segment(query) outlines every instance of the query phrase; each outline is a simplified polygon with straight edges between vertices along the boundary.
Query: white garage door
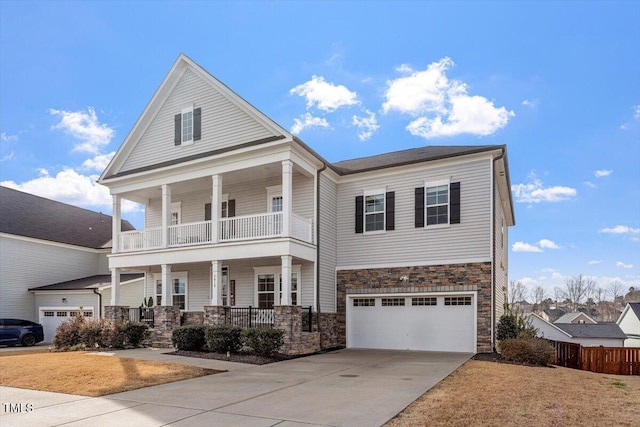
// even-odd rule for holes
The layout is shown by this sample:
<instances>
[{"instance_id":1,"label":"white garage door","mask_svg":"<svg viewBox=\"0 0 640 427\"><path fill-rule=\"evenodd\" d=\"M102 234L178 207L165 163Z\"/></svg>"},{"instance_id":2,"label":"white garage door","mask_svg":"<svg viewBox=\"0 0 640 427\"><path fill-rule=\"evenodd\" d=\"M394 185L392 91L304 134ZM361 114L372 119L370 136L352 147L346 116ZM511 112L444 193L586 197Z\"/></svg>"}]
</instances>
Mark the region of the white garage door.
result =
<instances>
[{"instance_id":1,"label":"white garage door","mask_svg":"<svg viewBox=\"0 0 640 427\"><path fill-rule=\"evenodd\" d=\"M347 347L354 348L402 349L413 350L463 352L476 352L476 315L475 295L419 295L403 296L393 295L373 296L361 295L347 297Z\"/></svg>"},{"instance_id":2,"label":"white garage door","mask_svg":"<svg viewBox=\"0 0 640 427\"><path fill-rule=\"evenodd\" d=\"M76 315L81 314L86 317L93 317L93 307L83 307L82 310L78 307L67 307L63 308L47 307L40 307L39 323L43 324L44 338L44 342L52 342L56 330L58 325Z\"/></svg>"}]
</instances>

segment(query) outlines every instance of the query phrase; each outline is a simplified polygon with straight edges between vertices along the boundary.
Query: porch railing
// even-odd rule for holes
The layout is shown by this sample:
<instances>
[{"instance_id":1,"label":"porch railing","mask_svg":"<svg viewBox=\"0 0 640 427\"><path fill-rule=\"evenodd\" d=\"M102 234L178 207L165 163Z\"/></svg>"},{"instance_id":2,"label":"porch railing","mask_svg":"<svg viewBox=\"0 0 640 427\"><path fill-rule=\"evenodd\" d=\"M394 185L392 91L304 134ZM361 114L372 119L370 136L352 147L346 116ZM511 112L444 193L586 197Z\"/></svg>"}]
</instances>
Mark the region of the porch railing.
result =
<instances>
[{"instance_id":1,"label":"porch railing","mask_svg":"<svg viewBox=\"0 0 640 427\"><path fill-rule=\"evenodd\" d=\"M219 231L220 241L230 241L249 240L259 238L277 237L281 235L283 221L282 212L267 213L254 215L239 216L221 219Z\"/></svg>"},{"instance_id":2,"label":"porch railing","mask_svg":"<svg viewBox=\"0 0 640 427\"><path fill-rule=\"evenodd\" d=\"M302 307L302 331L305 332L312 332L313 330L313 323L312 306L305 306L307 307Z\"/></svg>"},{"instance_id":3,"label":"porch railing","mask_svg":"<svg viewBox=\"0 0 640 427\"><path fill-rule=\"evenodd\" d=\"M136 307L134 308L129 308L129 320L133 322L139 322L146 323L150 328L154 328L154 312L153 308L143 307Z\"/></svg>"},{"instance_id":4,"label":"porch railing","mask_svg":"<svg viewBox=\"0 0 640 427\"><path fill-rule=\"evenodd\" d=\"M126 252L144 250L162 248L162 227L154 227L142 230L138 230L123 232L119 234L119 251Z\"/></svg>"},{"instance_id":5,"label":"porch railing","mask_svg":"<svg viewBox=\"0 0 640 427\"><path fill-rule=\"evenodd\" d=\"M314 244L313 223L313 219L307 219L293 213L292 218L292 237L296 238L303 241Z\"/></svg>"},{"instance_id":6,"label":"porch railing","mask_svg":"<svg viewBox=\"0 0 640 427\"><path fill-rule=\"evenodd\" d=\"M274 328L274 310L270 309L258 308L250 306L248 307L225 307L225 316L227 320L227 324L243 328L259 327Z\"/></svg>"},{"instance_id":7,"label":"porch railing","mask_svg":"<svg viewBox=\"0 0 640 427\"><path fill-rule=\"evenodd\" d=\"M174 225L169 226L169 247L184 246L207 243L211 241L211 221L199 221L201 222L196 222Z\"/></svg>"}]
</instances>

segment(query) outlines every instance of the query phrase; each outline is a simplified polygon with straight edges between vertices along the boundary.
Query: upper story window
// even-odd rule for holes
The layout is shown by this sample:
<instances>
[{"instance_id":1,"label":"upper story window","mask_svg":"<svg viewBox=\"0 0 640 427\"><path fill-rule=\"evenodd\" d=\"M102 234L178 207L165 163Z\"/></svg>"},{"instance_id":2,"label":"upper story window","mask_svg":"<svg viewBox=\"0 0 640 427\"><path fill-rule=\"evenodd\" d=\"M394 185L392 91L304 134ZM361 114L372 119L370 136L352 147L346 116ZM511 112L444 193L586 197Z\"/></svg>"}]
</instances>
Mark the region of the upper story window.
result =
<instances>
[{"instance_id":1,"label":"upper story window","mask_svg":"<svg viewBox=\"0 0 640 427\"><path fill-rule=\"evenodd\" d=\"M174 116L174 141L175 145L191 145L196 141L201 139L201 108L194 108L190 107L182 110L181 113Z\"/></svg>"},{"instance_id":2,"label":"upper story window","mask_svg":"<svg viewBox=\"0 0 640 427\"><path fill-rule=\"evenodd\" d=\"M415 227L425 227L440 226L460 223L460 182L453 182L451 183L447 180L439 181L427 182L424 187L415 188Z\"/></svg>"},{"instance_id":3,"label":"upper story window","mask_svg":"<svg viewBox=\"0 0 640 427\"><path fill-rule=\"evenodd\" d=\"M383 189L365 194L364 199L364 214L365 218L364 223L364 232L384 231L385 227L385 193Z\"/></svg>"},{"instance_id":4,"label":"upper story window","mask_svg":"<svg viewBox=\"0 0 640 427\"><path fill-rule=\"evenodd\" d=\"M395 229L395 192L386 191L385 189L376 190L366 191L363 196L356 196L355 221L355 229L356 233L370 233L381 232Z\"/></svg>"}]
</instances>

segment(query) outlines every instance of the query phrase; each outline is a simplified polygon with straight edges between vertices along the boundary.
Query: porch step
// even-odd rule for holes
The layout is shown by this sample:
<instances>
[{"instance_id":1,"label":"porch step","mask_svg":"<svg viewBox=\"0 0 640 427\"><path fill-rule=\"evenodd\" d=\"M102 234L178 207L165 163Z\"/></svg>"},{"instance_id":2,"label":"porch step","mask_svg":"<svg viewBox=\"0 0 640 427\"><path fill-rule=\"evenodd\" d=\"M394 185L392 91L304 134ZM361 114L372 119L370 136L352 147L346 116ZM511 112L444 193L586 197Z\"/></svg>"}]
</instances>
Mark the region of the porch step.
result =
<instances>
[{"instance_id":1,"label":"porch step","mask_svg":"<svg viewBox=\"0 0 640 427\"><path fill-rule=\"evenodd\" d=\"M154 348L173 348L173 346L171 342L169 341L152 341L151 343L151 347Z\"/></svg>"}]
</instances>

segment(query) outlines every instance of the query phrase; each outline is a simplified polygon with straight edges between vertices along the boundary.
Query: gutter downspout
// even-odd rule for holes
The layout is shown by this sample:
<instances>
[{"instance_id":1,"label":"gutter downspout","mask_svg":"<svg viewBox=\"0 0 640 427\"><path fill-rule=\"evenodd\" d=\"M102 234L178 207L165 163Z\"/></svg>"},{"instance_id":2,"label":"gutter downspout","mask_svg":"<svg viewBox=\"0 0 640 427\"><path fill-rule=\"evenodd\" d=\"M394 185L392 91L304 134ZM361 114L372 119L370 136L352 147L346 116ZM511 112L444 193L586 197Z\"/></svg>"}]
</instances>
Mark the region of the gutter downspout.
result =
<instances>
[{"instance_id":1,"label":"gutter downspout","mask_svg":"<svg viewBox=\"0 0 640 427\"><path fill-rule=\"evenodd\" d=\"M93 288L93 293L97 295L98 295L99 299L99 307L98 305L99 311L99 317L97 318L101 319L102 317L102 294L95 288Z\"/></svg>"},{"instance_id":2,"label":"gutter downspout","mask_svg":"<svg viewBox=\"0 0 640 427\"><path fill-rule=\"evenodd\" d=\"M493 189L495 186L495 163L499 160L503 159L505 155L505 149L503 146L501 154L493 159L491 175L492 181L492 193L493 197L491 202L492 206L491 243L492 247L491 249L492 257L491 261L492 267L491 301L491 338L492 350L496 353L495 328L495 317L496 313L495 300L496 299L495 292L496 273L495 258L496 257L495 250L496 245L495 230L495 193Z\"/></svg>"},{"instance_id":3,"label":"gutter downspout","mask_svg":"<svg viewBox=\"0 0 640 427\"><path fill-rule=\"evenodd\" d=\"M315 232L316 240L316 261L315 265L316 269L316 284L315 282L316 300L317 328L320 335L320 343L321 351L324 347L323 344L321 323L320 318L321 311L320 292L320 288L319 284L320 280L320 210L320 174L328 168L327 163L323 162L323 165L321 169L317 170L316 189L316 234Z\"/></svg>"}]
</instances>

